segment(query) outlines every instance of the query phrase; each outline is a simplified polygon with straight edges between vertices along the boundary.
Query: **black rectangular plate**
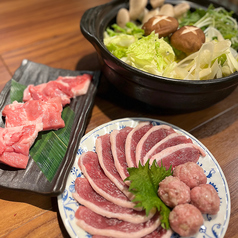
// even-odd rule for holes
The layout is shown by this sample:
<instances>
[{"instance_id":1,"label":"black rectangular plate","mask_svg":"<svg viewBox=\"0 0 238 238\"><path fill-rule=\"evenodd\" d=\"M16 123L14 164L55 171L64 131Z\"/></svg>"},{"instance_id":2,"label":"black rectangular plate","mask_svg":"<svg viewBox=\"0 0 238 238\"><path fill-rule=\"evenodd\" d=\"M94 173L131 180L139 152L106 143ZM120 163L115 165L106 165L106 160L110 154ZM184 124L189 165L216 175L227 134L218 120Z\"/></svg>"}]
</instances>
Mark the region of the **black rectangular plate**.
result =
<instances>
[{"instance_id":1,"label":"black rectangular plate","mask_svg":"<svg viewBox=\"0 0 238 238\"><path fill-rule=\"evenodd\" d=\"M84 134L87 126L88 120L91 114L95 96L101 73L98 71L74 71L54 68L27 60L23 60L21 66L16 71L13 77L14 80L24 85L34 84L35 85L45 83L51 80L56 80L58 76L74 76L86 73L92 74L93 78L86 95L81 96L71 99L70 107L75 113L75 117L72 129L71 131L69 144L64 158L56 174L51 182L48 181L38 166L29 155L29 160L26 170L12 168L3 164L0 164L0 187L23 190L52 196L56 196L63 192L65 187L65 183L75 158L81 138ZM10 104L10 90L11 84L10 80L5 86L0 95L0 109L1 115L0 126L5 128L4 119L2 116L2 111L6 104Z\"/></svg>"}]
</instances>

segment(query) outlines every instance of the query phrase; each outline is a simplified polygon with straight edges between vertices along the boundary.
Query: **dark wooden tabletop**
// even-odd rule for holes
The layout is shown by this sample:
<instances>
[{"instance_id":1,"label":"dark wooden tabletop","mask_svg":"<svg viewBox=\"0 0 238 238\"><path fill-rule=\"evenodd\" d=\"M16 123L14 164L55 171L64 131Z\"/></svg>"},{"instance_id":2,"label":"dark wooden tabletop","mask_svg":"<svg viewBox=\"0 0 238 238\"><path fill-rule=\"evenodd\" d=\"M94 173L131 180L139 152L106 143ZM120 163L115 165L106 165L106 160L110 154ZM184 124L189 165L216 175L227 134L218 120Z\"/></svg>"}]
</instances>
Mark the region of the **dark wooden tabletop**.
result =
<instances>
[{"instance_id":1,"label":"dark wooden tabletop","mask_svg":"<svg viewBox=\"0 0 238 238\"><path fill-rule=\"evenodd\" d=\"M10 80L16 70L21 64L22 60L26 59L53 67L74 70L99 70L100 66L95 49L82 35L79 28L79 22L85 10L97 5L109 2L109 0L90 0L86 1L72 0L34 0L1 0L0 5L0 91L2 90L6 82ZM95 100L90 120L87 126L86 133L100 125L115 119L127 117L147 117L162 120L173 124L189 132L202 142L214 156L223 170L229 187L231 200L231 213L229 225L225 238L233 238L238 237L236 227L238 220L238 170L237 166L238 160L238 88L230 95L222 101L209 108L195 112L176 114L163 113L159 110L137 102L117 92L112 92L112 86L102 77ZM58 211L57 198L36 194L0 188L0 237L69 237Z\"/></svg>"}]
</instances>

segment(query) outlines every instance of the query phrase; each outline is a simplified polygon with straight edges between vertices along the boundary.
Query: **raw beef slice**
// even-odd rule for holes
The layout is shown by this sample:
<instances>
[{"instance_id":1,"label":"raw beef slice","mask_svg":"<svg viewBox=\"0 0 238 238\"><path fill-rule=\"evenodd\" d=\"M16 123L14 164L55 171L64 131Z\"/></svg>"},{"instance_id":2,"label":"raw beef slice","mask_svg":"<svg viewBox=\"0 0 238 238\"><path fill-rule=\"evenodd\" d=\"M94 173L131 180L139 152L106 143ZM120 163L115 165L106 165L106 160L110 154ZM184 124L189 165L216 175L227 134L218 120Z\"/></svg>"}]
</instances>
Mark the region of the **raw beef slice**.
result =
<instances>
[{"instance_id":1,"label":"raw beef slice","mask_svg":"<svg viewBox=\"0 0 238 238\"><path fill-rule=\"evenodd\" d=\"M28 162L29 156L29 150L38 135L38 132L42 130L43 126L42 122L39 124L23 126L8 128L0 128L0 162L16 168L26 168Z\"/></svg>"},{"instance_id":2,"label":"raw beef slice","mask_svg":"<svg viewBox=\"0 0 238 238\"><path fill-rule=\"evenodd\" d=\"M60 76L57 78L57 82L61 82L63 84L67 84L71 89L71 93L72 91L73 97L74 97L86 94L92 78L92 75L88 74L82 74L84 75L79 75L75 77L71 76L68 76L64 77Z\"/></svg>"},{"instance_id":3,"label":"raw beef slice","mask_svg":"<svg viewBox=\"0 0 238 238\"><path fill-rule=\"evenodd\" d=\"M65 126L65 124L61 117L61 113L63 109L60 98L56 97L57 98L52 98L47 101L37 100L31 100L25 103L19 103L15 100L12 104L6 105L2 113L5 118L5 127L13 127L32 124L43 123L43 130L56 130Z\"/></svg>"},{"instance_id":4,"label":"raw beef slice","mask_svg":"<svg viewBox=\"0 0 238 238\"><path fill-rule=\"evenodd\" d=\"M32 85L30 85L24 90L23 99L24 102L31 100L37 100L42 99L40 100L46 101L50 98L56 97L60 97L62 105L65 106L65 105L70 103L70 99L75 97L77 96L84 95L87 91L91 81L92 77L92 75L86 74L74 77L60 77L56 80L41 84L36 86Z\"/></svg>"}]
</instances>

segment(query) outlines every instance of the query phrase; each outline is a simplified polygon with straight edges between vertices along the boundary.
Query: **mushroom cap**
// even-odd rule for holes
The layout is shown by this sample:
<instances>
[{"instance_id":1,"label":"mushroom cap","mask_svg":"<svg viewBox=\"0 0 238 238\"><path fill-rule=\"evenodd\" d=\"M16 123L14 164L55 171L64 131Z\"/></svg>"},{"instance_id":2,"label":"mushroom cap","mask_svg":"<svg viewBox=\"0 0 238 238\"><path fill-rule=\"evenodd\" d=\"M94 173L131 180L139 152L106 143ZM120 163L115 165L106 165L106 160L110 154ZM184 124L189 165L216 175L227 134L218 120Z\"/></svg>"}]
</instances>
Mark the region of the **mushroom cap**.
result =
<instances>
[{"instance_id":1,"label":"mushroom cap","mask_svg":"<svg viewBox=\"0 0 238 238\"><path fill-rule=\"evenodd\" d=\"M145 34L145 35L149 35L153 30L154 32L159 34L159 38L163 37L168 36L172 33L176 31L179 25L177 19L169 16L162 15L158 15L151 18L146 22L143 24L142 29L144 30Z\"/></svg>"},{"instance_id":2,"label":"mushroom cap","mask_svg":"<svg viewBox=\"0 0 238 238\"><path fill-rule=\"evenodd\" d=\"M173 47L187 54L189 54L193 53L197 51L201 48L202 44L205 43L205 35L203 31L199 28L195 26L184 26L174 32L170 38L170 42Z\"/></svg>"}]
</instances>

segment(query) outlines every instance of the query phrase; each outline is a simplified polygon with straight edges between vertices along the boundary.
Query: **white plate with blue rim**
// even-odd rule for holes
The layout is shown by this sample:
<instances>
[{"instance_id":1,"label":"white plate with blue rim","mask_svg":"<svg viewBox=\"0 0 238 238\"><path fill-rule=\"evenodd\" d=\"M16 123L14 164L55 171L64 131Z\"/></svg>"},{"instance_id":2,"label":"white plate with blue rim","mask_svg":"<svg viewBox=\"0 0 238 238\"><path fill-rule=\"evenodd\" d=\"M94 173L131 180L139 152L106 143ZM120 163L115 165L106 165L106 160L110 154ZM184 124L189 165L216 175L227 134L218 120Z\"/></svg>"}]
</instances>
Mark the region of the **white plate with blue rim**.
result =
<instances>
[{"instance_id":1,"label":"white plate with blue rim","mask_svg":"<svg viewBox=\"0 0 238 238\"><path fill-rule=\"evenodd\" d=\"M213 185L217 192L220 198L220 208L217 215L210 215L204 214L204 223L201 227L198 233L190 238L223 238L227 229L229 223L231 206L230 201L230 194L226 179L221 168L216 160L207 148L198 140L193 136L180 128L166 122L148 118L123 118L106 123L96 128L82 137L74 163L67 180L65 190L62 194L58 196L58 205L61 217L67 231L72 238L89 238L93 236L76 225L75 220L75 213L80 205L73 197L75 178L83 176L78 165L78 159L83 152L90 151L95 151L95 142L97 137L111 132L115 129L121 129L127 126L134 127L141 121L149 121L154 125L158 125L163 124L171 126L175 131L179 132L192 139L193 143L198 145L205 151L206 155L198 160L198 164L203 168L207 178L207 183ZM176 233L172 233L171 238L176 238L180 237Z\"/></svg>"}]
</instances>

